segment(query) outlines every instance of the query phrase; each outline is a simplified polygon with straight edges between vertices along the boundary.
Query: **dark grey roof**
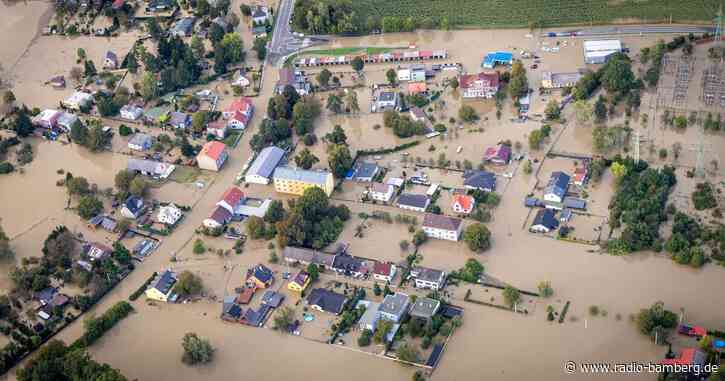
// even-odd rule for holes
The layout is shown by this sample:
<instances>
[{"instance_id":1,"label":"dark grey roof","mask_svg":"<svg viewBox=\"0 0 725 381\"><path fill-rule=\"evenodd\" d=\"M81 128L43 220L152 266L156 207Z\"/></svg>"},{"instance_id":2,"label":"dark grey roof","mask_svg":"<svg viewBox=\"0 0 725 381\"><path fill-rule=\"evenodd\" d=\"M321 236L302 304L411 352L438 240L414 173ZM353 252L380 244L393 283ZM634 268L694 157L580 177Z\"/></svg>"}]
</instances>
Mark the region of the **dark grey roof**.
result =
<instances>
[{"instance_id":1,"label":"dark grey roof","mask_svg":"<svg viewBox=\"0 0 725 381\"><path fill-rule=\"evenodd\" d=\"M150 287L156 289L162 293L167 294L171 290L173 286L176 282L176 274L170 270L166 270L161 274L157 276L151 284Z\"/></svg>"},{"instance_id":2,"label":"dark grey roof","mask_svg":"<svg viewBox=\"0 0 725 381\"><path fill-rule=\"evenodd\" d=\"M545 227L551 230L556 228L559 224L554 215L554 211L550 209L540 209L537 213L534 219L532 226L540 225Z\"/></svg>"},{"instance_id":3,"label":"dark grey roof","mask_svg":"<svg viewBox=\"0 0 725 381\"><path fill-rule=\"evenodd\" d=\"M557 172L553 172L545 189L544 194L554 194L561 198L563 198L566 193L570 179L570 176L565 173L560 171L555 171Z\"/></svg>"},{"instance_id":4,"label":"dark grey roof","mask_svg":"<svg viewBox=\"0 0 725 381\"><path fill-rule=\"evenodd\" d=\"M141 133L137 133L129 140L129 144L140 146L144 146L148 144L149 145L153 143L153 137L147 134Z\"/></svg>"},{"instance_id":5,"label":"dark grey roof","mask_svg":"<svg viewBox=\"0 0 725 381\"><path fill-rule=\"evenodd\" d=\"M151 173L155 173L158 163L154 161L141 159L131 158L126 165L128 170L144 172Z\"/></svg>"},{"instance_id":6,"label":"dark grey roof","mask_svg":"<svg viewBox=\"0 0 725 381\"><path fill-rule=\"evenodd\" d=\"M247 175L257 175L266 178L270 178L278 165L284 156L285 151L275 146L270 146L262 149L248 170Z\"/></svg>"},{"instance_id":7,"label":"dark grey roof","mask_svg":"<svg viewBox=\"0 0 725 381\"><path fill-rule=\"evenodd\" d=\"M400 318L407 310L409 303L409 299L408 295L401 293L387 294L379 307L379 311L385 313L390 314L396 316Z\"/></svg>"},{"instance_id":8,"label":"dark grey roof","mask_svg":"<svg viewBox=\"0 0 725 381\"><path fill-rule=\"evenodd\" d=\"M428 318L432 317L438 310L440 306L440 301L431 298L423 297L419 297L413 305L410 311L410 315L415 317Z\"/></svg>"},{"instance_id":9,"label":"dark grey roof","mask_svg":"<svg viewBox=\"0 0 725 381\"><path fill-rule=\"evenodd\" d=\"M284 295L280 293L269 290L264 293L262 300L262 304L275 308L279 307L284 299Z\"/></svg>"},{"instance_id":10,"label":"dark grey roof","mask_svg":"<svg viewBox=\"0 0 725 381\"><path fill-rule=\"evenodd\" d=\"M583 210L586 209L586 200L570 197L565 197L563 200L563 205L568 208Z\"/></svg>"},{"instance_id":11,"label":"dark grey roof","mask_svg":"<svg viewBox=\"0 0 725 381\"><path fill-rule=\"evenodd\" d=\"M336 314L340 314L342 311L346 301L346 297L344 295L322 288L313 289L307 298L308 304L318 306L324 311Z\"/></svg>"},{"instance_id":12,"label":"dark grey roof","mask_svg":"<svg viewBox=\"0 0 725 381\"><path fill-rule=\"evenodd\" d=\"M327 267L332 267L336 256L333 254L329 254L305 248L286 246L283 251L283 258L288 261L293 261L307 263L315 263L315 264Z\"/></svg>"},{"instance_id":13,"label":"dark grey roof","mask_svg":"<svg viewBox=\"0 0 725 381\"><path fill-rule=\"evenodd\" d=\"M169 123L172 125L186 124L188 122L189 118L188 114L179 112L173 112L170 114Z\"/></svg>"},{"instance_id":14,"label":"dark grey roof","mask_svg":"<svg viewBox=\"0 0 725 381\"><path fill-rule=\"evenodd\" d=\"M378 96L378 101L393 101L396 97L396 95L397 93L390 91L382 91Z\"/></svg>"},{"instance_id":15,"label":"dark grey roof","mask_svg":"<svg viewBox=\"0 0 725 381\"><path fill-rule=\"evenodd\" d=\"M485 171L477 170L468 170L463 174L464 180L464 185L469 187L482 189L495 190L496 186L496 177L494 173Z\"/></svg>"},{"instance_id":16,"label":"dark grey roof","mask_svg":"<svg viewBox=\"0 0 725 381\"><path fill-rule=\"evenodd\" d=\"M458 218L451 217L430 213L426 213L424 217L423 225L421 226L451 231L457 231L460 227L462 220Z\"/></svg>"},{"instance_id":17,"label":"dark grey roof","mask_svg":"<svg viewBox=\"0 0 725 381\"><path fill-rule=\"evenodd\" d=\"M427 195L407 193L402 193L398 199L398 205L405 205L420 208L426 208L429 201L429 197Z\"/></svg>"},{"instance_id":18,"label":"dark grey roof","mask_svg":"<svg viewBox=\"0 0 725 381\"><path fill-rule=\"evenodd\" d=\"M332 266L335 269L339 271L354 272L361 272L361 269L364 267L363 260L349 255L335 255Z\"/></svg>"},{"instance_id":19,"label":"dark grey roof","mask_svg":"<svg viewBox=\"0 0 725 381\"><path fill-rule=\"evenodd\" d=\"M126 200L124 204L124 205L131 213L135 215L140 211L143 206L143 199L140 198L136 196L129 196Z\"/></svg>"},{"instance_id":20,"label":"dark grey roof","mask_svg":"<svg viewBox=\"0 0 725 381\"><path fill-rule=\"evenodd\" d=\"M416 278L422 280L430 282L442 282L445 275L444 271L423 267L414 267L411 271L411 275Z\"/></svg>"}]
</instances>

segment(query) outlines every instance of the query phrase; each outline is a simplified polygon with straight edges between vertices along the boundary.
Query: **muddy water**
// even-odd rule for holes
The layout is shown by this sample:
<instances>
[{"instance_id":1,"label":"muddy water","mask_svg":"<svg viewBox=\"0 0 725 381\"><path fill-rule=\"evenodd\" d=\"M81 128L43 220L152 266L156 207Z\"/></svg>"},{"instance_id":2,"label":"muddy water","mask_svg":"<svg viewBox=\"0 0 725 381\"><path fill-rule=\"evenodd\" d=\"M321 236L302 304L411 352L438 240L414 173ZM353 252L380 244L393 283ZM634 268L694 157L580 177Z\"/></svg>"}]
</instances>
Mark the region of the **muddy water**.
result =
<instances>
[{"instance_id":1,"label":"muddy water","mask_svg":"<svg viewBox=\"0 0 725 381\"><path fill-rule=\"evenodd\" d=\"M2 15L2 25L0 25L0 61L4 70L11 70L23 53L33 39L39 32L41 24L46 22L50 17L50 13L52 8L50 2L38 1L31 1L27 2L4 2L0 3L0 15Z\"/></svg>"}]
</instances>

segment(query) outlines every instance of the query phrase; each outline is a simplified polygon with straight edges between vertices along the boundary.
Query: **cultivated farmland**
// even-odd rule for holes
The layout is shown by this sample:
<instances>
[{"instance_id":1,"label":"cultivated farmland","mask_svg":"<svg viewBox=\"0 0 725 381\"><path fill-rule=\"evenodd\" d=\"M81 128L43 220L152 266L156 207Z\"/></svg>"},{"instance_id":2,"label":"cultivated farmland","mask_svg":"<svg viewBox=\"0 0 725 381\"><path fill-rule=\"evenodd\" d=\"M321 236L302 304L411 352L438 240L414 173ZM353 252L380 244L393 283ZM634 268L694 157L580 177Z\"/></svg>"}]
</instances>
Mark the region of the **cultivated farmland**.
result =
<instances>
[{"instance_id":1,"label":"cultivated farmland","mask_svg":"<svg viewBox=\"0 0 725 381\"><path fill-rule=\"evenodd\" d=\"M370 17L381 19L386 16L394 16L402 19L411 17L421 25L425 19L440 26L440 20L446 18L451 26L492 28L511 27L526 27L533 22L540 26L556 26L586 24L599 24L617 22L643 22L650 23L669 22L671 16L673 22L710 21L714 16L719 5L717 0L686 1L676 0L571 0L567 1L559 0L400 0L396 1L382 0L357 0L351 3L355 13L363 23Z\"/></svg>"}]
</instances>

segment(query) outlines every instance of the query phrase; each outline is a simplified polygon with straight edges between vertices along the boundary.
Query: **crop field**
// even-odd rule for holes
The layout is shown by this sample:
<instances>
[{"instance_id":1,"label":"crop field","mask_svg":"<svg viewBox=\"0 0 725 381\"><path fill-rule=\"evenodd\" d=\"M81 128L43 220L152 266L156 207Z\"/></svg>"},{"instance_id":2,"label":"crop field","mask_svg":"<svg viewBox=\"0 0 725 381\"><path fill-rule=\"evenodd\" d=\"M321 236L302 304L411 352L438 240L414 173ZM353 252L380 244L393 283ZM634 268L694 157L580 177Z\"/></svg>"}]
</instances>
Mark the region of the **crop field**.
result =
<instances>
[{"instance_id":1,"label":"crop field","mask_svg":"<svg viewBox=\"0 0 725 381\"><path fill-rule=\"evenodd\" d=\"M533 22L543 27L624 22L644 22L648 23L669 22L671 16L673 22L711 22L715 15L720 4L719 0L535 0L356 0L351 3L355 13L363 22L371 16L380 19L385 16L395 16L401 18L413 17L419 24L427 20L439 25L440 19L447 18L450 26L491 28L510 27L527 27Z\"/></svg>"}]
</instances>

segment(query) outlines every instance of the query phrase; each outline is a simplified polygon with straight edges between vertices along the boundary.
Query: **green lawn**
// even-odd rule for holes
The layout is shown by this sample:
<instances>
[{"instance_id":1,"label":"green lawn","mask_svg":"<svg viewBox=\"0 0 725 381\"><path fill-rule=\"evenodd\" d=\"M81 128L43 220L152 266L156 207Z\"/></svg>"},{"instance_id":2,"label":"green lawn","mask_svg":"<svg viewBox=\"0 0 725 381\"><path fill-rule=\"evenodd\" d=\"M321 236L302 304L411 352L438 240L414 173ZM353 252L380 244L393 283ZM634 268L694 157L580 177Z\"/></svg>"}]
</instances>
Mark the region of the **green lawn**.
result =
<instances>
[{"instance_id":1,"label":"green lawn","mask_svg":"<svg viewBox=\"0 0 725 381\"><path fill-rule=\"evenodd\" d=\"M716 15L721 0L700 0L696 1L678 0L494 0L356 0L351 3L356 16L358 25L364 25L369 16L380 20L387 15L402 18L412 17L418 25L432 24L439 25L441 18L447 18L450 26L491 28L510 27L527 27L530 22L539 22L546 26L593 24L602 24L636 19L647 22L669 22L671 16L673 22L704 21L710 22Z\"/></svg>"}]
</instances>

